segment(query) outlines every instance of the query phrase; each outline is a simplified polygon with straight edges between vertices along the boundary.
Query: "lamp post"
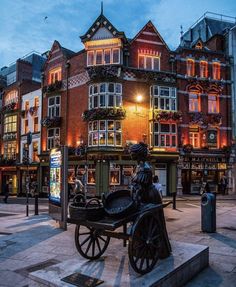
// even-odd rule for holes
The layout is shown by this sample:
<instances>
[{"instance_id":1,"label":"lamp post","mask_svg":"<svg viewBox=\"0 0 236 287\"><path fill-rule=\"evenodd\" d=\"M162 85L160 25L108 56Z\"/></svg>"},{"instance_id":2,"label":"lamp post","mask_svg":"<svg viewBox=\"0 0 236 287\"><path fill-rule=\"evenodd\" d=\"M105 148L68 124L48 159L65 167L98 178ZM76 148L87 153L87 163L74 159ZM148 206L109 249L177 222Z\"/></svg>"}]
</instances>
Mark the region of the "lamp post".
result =
<instances>
[{"instance_id":1,"label":"lamp post","mask_svg":"<svg viewBox=\"0 0 236 287\"><path fill-rule=\"evenodd\" d=\"M29 166L30 157L29 156L29 149L32 142L32 133L29 131L27 134L27 175L26 192L26 215L28 218L29 214L29 195L30 183Z\"/></svg>"}]
</instances>

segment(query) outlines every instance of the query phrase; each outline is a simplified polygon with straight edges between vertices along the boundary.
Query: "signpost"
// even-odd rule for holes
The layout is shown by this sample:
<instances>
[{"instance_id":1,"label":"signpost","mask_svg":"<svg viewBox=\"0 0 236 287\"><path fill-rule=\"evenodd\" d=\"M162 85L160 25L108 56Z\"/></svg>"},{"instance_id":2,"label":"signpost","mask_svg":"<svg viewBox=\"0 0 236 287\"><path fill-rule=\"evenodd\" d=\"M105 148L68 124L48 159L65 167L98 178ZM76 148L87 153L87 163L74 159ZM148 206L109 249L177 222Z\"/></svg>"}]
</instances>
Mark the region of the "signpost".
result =
<instances>
[{"instance_id":1,"label":"signpost","mask_svg":"<svg viewBox=\"0 0 236 287\"><path fill-rule=\"evenodd\" d=\"M50 187L49 196L49 215L55 220L59 221L60 227L65 230L67 229L67 216L68 194L67 174L68 172L68 146L63 146L61 147L52 149L50 153L50 180L49 189Z\"/></svg>"},{"instance_id":2,"label":"signpost","mask_svg":"<svg viewBox=\"0 0 236 287\"><path fill-rule=\"evenodd\" d=\"M30 183L29 166L30 160L29 153L29 149L32 142L32 133L29 131L27 134L27 150L24 150L25 155L24 156L24 161L27 165L27 169L26 186L26 215L28 218L29 214L29 197Z\"/></svg>"}]
</instances>

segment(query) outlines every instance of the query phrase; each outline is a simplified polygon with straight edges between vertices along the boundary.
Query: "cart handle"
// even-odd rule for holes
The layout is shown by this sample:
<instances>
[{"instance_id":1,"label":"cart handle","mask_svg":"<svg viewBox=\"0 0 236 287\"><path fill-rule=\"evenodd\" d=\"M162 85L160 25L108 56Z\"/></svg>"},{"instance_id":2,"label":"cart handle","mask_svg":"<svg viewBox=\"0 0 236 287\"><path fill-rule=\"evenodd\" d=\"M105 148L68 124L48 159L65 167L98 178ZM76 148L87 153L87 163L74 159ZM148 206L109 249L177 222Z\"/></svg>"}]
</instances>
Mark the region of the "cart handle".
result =
<instances>
[{"instance_id":1,"label":"cart handle","mask_svg":"<svg viewBox=\"0 0 236 287\"><path fill-rule=\"evenodd\" d=\"M82 202L85 203L85 196L84 195L80 193L81 194L77 194L73 199L73 203L78 203Z\"/></svg>"},{"instance_id":2,"label":"cart handle","mask_svg":"<svg viewBox=\"0 0 236 287\"><path fill-rule=\"evenodd\" d=\"M85 208L88 208L91 203L91 202L96 201L97 202L99 207L101 207L101 205L100 201L96 198L93 198L91 199L86 203Z\"/></svg>"},{"instance_id":3,"label":"cart handle","mask_svg":"<svg viewBox=\"0 0 236 287\"><path fill-rule=\"evenodd\" d=\"M173 201L167 201L169 202L162 203L163 208L167 207L168 205L173 204Z\"/></svg>"}]
</instances>

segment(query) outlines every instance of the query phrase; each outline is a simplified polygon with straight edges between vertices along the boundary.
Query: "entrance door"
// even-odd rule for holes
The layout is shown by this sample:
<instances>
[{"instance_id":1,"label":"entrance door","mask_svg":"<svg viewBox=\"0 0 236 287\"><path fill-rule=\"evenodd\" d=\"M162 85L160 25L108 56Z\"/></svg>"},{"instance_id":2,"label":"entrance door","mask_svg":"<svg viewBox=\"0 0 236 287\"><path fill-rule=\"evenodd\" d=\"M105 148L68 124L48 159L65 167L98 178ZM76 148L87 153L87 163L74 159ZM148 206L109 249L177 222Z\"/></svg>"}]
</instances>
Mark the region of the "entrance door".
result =
<instances>
[{"instance_id":1,"label":"entrance door","mask_svg":"<svg viewBox=\"0 0 236 287\"><path fill-rule=\"evenodd\" d=\"M167 165L165 164L157 164L155 167L155 175L157 175L159 179L159 181L162 186L162 195L165 196L167 195Z\"/></svg>"}]
</instances>

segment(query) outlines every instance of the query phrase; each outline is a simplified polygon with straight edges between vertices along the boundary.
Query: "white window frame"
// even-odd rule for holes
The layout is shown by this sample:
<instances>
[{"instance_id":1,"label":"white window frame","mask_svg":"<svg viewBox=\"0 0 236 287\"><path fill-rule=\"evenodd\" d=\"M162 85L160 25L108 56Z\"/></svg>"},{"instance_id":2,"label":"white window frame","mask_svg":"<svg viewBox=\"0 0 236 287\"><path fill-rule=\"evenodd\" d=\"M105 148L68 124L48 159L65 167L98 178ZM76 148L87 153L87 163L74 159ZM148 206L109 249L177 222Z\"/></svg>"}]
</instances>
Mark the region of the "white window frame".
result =
<instances>
[{"instance_id":1,"label":"white window frame","mask_svg":"<svg viewBox=\"0 0 236 287\"><path fill-rule=\"evenodd\" d=\"M150 89L151 99L151 103L150 107L151 109L154 108L160 110L176 111L177 109L177 103L176 92L176 88L174 87L161 86L153 85ZM161 95L161 90L163 89L168 89L168 96L166 95ZM164 101L164 108L161 108L161 103L163 99ZM169 108L167 108L167 99L169 102ZM155 91L157 91L157 94L155 94ZM157 107L155 104L157 101ZM175 107L173 110L173 106Z\"/></svg>"},{"instance_id":2,"label":"white window frame","mask_svg":"<svg viewBox=\"0 0 236 287\"><path fill-rule=\"evenodd\" d=\"M7 105L13 103L17 103L18 101L18 92L17 90L13 90L9 92L8 92L4 98L4 105Z\"/></svg>"},{"instance_id":3,"label":"white window frame","mask_svg":"<svg viewBox=\"0 0 236 287\"><path fill-rule=\"evenodd\" d=\"M153 147L166 148L176 148L177 146L177 124L173 123L165 123L153 122L155 123L151 123L151 140ZM161 131L161 125L169 125L169 132L165 132ZM165 144L163 145L161 145L161 139L164 135L165 140ZM155 136L159 137L158 138L158 145L155 144ZM169 140L170 144L168 145L166 144L167 140L167 136L169 136ZM155 131L155 125L159 126L158 127L157 131ZM172 131L173 126L175 126L175 132ZM175 140L172 139L175 138ZM175 142L175 144L172 143Z\"/></svg>"},{"instance_id":4,"label":"white window frame","mask_svg":"<svg viewBox=\"0 0 236 287\"><path fill-rule=\"evenodd\" d=\"M9 141L4 143L4 158L7 159L14 159L14 160L16 159L17 143L16 141Z\"/></svg>"},{"instance_id":5,"label":"white window frame","mask_svg":"<svg viewBox=\"0 0 236 287\"><path fill-rule=\"evenodd\" d=\"M55 147L55 140L58 138L60 138L60 128L49 128L47 131L47 150L49 150ZM50 136L49 138L49 133L52 129L53 131L53 136ZM57 133L58 131L58 135Z\"/></svg>"},{"instance_id":6,"label":"white window frame","mask_svg":"<svg viewBox=\"0 0 236 287\"><path fill-rule=\"evenodd\" d=\"M89 122L88 127L88 146L122 146L122 122L119 120L101 120L97 121L93 121ZM114 141L113 144L108 143L108 135L109 133L113 133L114 137ZM113 129L108 130L108 121L114 122L113 123ZM100 135L105 135L105 142L101 144L100 139ZM117 144L116 137L118 134L120 137L120 144ZM105 129L100 129L101 125L101 122L105 122ZM116 128L118 124L120 125L120 129L116 130L118 129ZM94 139L98 140L97 141L97 143L94 143ZM95 125L98 128L94 128Z\"/></svg>"},{"instance_id":7,"label":"white window frame","mask_svg":"<svg viewBox=\"0 0 236 287\"><path fill-rule=\"evenodd\" d=\"M209 94L208 97L208 113L211 114L215 114L219 112L218 107L219 106L218 103L219 98L218 97L216 94ZM211 109L214 107L215 105L215 109ZM215 100L213 98L214 96Z\"/></svg>"},{"instance_id":8,"label":"white window frame","mask_svg":"<svg viewBox=\"0 0 236 287\"><path fill-rule=\"evenodd\" d=\"M200 110L200 95L196 93L191 93L190 91L189 96L189 111L192 112L199 112ZM196 105L195 107L195 103L197 103L197 109L195 109Z\"/></svg>"},{"instance_id":9,"label":"white window frame","mask_svg":"<svg viewBox=\"0 0 236 287\"><path fill-rule=\"evenodd\" d=\"M61 113L61 96L60 96L56 95L58 96L53 96L48 98L48 109L47 113L48 117L52 118L55 117L60 117ZM54 104L52 105L49 104L50 100L50 99L54 98ZM57 104L57 98L59 98L59 104ZM57 110L59 111L57 116Z\"/></svg>"},{"instance_id":10,"label":"white window frame","mask_svg":"<svg viewBox=\"0 0 236 287\"><path fill-rule=\"evenodd\" d=\"M198 132L189 132L189 141L191 145L195 148L200 148L200 133Z\"/></svg>"},{"instance_id":11,"label":"white window frame","mask_svg":"<svg viewBox=\"0 0 236 287\"><path fill-rule=\"evenodd\" d=\"M88 50L87 53L87 66L97 66L106 65L110 65L115 64L113 65L120 64L121 64L121 49L117 47L115 48L106 48L102 49ZM96 60L97 54L98 51L102 51L102 60L101 64L97 64ZM105 51L108 51L106 50L110 50L110 61L109 63L105 63ZM115 51L118 50L118 55L119 57L118 62L114 62L113 59L114 55L114 51ZM89 54L92 54L93 52L93 59L92 63L89 63Z\"/></svg>"},{"instance_id":12,"label":"white window frame","mask_svg":"<svg viewBox=\"0 0 236 287\"><path fill-rule=\"evenodd\" d=\"M161 68L160 57L147 55L139 54L138 57L138 65L139 69L147 69L147 63L146 65L147 61L147 58L151 58L151 60L152 64L151 62L152 68L147 70L161 71L160 70ZM140 57L144 57L144 67L140 67ZM154 69L154 59L158 59L158 69Z\"/></svg>"},{"instance_id":13,"label":"white window frame","mask_svg":"<svg viewBox=\"0 0 236 287\"><path fill-rule=\"evenodd\" d=\"M49 76L48 83L51 84L55 83L57 81L61 81L62 79L62 67L58 67L51 69L49 72Z\"/></svg>"},{"instance_id":14,"label":"white window frame","mask_svg":"<svg viewBox=\"0 0 236 287\"><path fill-rule=\"evenodd\" d=\"M215 80L220 80L221 74L221 66L220 62L213 62L212 65L212 78ZM218 75L218 69L219 71L219 78Z\"/></svg>"},{"instance_id":15,"label":"white window frame","mask_svg":"<svg viewBox=\"0 0 236 287\"><path fill-rule=\"evenodd\" d=\"M4 134L7 133L17 132L17 115L5 115L4 118Z\"/></svg>"}]
</instances>

